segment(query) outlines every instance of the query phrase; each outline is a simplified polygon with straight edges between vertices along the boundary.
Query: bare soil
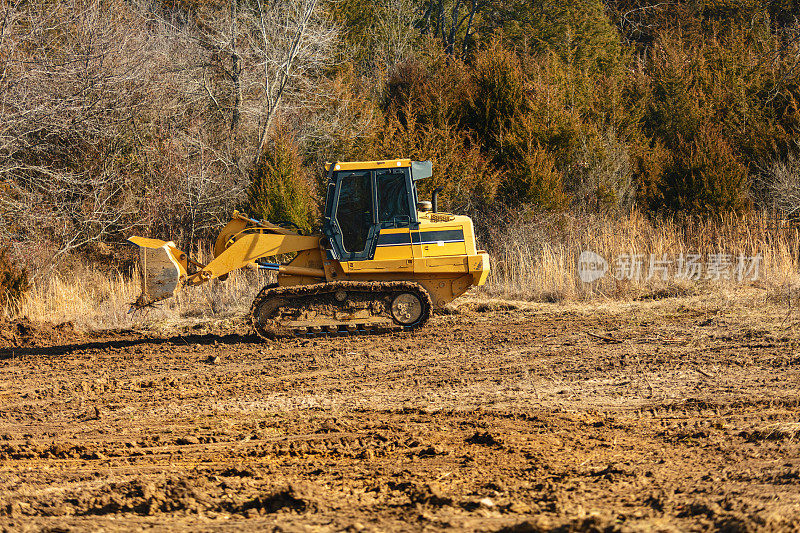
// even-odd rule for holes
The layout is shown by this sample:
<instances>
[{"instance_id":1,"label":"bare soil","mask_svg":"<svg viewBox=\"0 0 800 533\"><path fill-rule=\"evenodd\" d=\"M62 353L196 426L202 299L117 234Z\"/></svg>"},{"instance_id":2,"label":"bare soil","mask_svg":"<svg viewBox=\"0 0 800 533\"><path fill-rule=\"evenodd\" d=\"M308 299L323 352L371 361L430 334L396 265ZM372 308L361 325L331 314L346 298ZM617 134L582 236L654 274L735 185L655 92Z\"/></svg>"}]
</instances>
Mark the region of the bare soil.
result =
<instances>
[{"instance_id":1,"label":"bare soil","mask_svg":"<svg viewBox=\"0 0 800 533\"><path fill-rule=\"evenodd\" d=\"M453 529L475 531L575 531L800 530L800 330L796 313L762 300L671 299L653 302L583 306L534 305L465 301L456 313L433 317L428 327L416 333L260 342L236 321L203 323L170 331L79 332L73 327L23 323L0 324L0 526L10 530L157 530L406 531Z\"/></svg>"}]
</instances>

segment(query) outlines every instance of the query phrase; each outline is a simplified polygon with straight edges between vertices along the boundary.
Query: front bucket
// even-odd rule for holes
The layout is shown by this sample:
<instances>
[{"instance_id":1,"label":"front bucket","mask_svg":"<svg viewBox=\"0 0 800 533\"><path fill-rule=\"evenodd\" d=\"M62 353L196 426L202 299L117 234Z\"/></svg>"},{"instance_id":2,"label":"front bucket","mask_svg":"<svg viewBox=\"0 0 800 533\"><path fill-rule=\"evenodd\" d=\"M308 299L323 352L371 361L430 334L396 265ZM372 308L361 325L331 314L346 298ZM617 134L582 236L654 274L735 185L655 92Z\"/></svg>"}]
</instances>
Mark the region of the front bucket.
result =
<instances>
[{"instance_id":1,"label":"front bucket","mask_svg":"<svg viewBox=\"0 0 800 533\"><path fill-rule=\"evenodd\" d=\"M127 240L139 247L141 275L141 294L132 305L136 308L146 307L156 302L172 297L182 284L181 278L183 273L180 265L176 259L174 253L180 254L173 242L168 242L140 237L132 237Z\"/></svg>"}]
</instances>

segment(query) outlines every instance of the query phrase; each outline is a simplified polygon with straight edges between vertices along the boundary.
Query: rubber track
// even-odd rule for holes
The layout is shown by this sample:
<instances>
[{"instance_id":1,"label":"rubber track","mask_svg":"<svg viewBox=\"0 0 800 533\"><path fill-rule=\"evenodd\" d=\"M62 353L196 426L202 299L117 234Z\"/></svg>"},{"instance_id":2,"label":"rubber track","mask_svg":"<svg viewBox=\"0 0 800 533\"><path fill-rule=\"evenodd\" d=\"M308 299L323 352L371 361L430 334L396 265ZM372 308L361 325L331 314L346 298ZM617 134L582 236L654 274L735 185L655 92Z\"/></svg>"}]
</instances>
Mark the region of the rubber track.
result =
<instances>
[{"instance_id":1,"label":"rubber track","mask_svg":"<svg viewBox=\"0 0 800 533\"><path fill-rule=\"evenodd\" d=\"M344 281L335 281L309 285L302 285L282 287L272 284L265 286L254 299L249 314L249 323L258 336L265 340L271 340L271 338L263 335L256 326L255 314L257 309L265 300L277 297L285 299L302 298L332 294L339 290L358 292L373 292L379 299L392 293L411 292L420 296L423 305L422 316L418 322L411 326L402 326L404 330L408 331L420 328L429 320L433 305L430 297L426 290L416 282L406 281L376 282ZM330 335L326 330L318 333L303 334L303 337L313 337Z\"/></svg>"}]
</instances>

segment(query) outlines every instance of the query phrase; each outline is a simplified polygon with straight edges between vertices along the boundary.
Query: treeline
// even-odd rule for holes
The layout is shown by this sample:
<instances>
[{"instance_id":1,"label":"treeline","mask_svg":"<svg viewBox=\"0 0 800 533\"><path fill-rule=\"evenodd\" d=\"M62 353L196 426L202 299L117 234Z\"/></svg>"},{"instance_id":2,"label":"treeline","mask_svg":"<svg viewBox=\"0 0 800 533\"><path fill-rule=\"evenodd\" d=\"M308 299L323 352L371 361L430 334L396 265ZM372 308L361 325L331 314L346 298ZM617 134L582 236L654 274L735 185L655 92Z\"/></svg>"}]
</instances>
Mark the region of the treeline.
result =
<instances>
[{"instance_id":1,"label":"treeline","mask_svg":"<svg viewBox=\"0 0 800 533\"><path fill-rule=\"evenodd\" d=\"M739 0L696 2L603 2L599 0L580 0L568 3L536 2L494 2L481 6L471 31L447 53L449 43L419 51L390 69L380 100L372 99L383 121L377 137L379 148L366 153L383 154L388 146L402 146L415 157L434 156L451 192L449 200L463 209L500 201L507 205L527 204L542 209L619 210L635 205L650 211L717 213L775 205L792 212L797 207L798 73L800 27L796 3ZM437 29L419 25L422 35L437 34ZM351 32L346 36L356 44L365 38Z\"/></svg>"},{"instance_id":2,"label":"treeline","mask_svg":"<svg viewBox=\"0 0 800 533\"><path fill-rule=\"evenodd\" d=\"M213 234L234 207L257 216L307 227L317 225L324 161L405 157L434 160L435 178L423 183L423 195L442 184L444 208L478 214L499 210L620 212L635 208L652 213L716 214L765 208L793 216L800 207L798 136L800 125L800 8L791 0L703 0L668 2L657 0L575 0L569 3L520 0L31 0L2 3L0 48L0 238L19 247L36 242L31 264L52 262L76 249L99 249L136 231L190 243Z\"/></svg>"}]
</instances>

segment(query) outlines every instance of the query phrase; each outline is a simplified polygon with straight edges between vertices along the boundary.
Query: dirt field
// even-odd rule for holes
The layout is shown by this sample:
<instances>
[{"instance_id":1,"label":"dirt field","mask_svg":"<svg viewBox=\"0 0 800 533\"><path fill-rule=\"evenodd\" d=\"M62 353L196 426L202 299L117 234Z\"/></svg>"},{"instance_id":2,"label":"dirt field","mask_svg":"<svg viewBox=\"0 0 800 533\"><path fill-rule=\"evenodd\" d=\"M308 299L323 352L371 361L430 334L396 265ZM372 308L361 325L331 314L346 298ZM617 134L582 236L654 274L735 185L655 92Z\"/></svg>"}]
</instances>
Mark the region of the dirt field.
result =
<instances>
[{"instance_id":1,"label":"dirt field","mask_svg":"<svg viewBox=\"0 0 800 533\"><path fill-rule=\"evenodd\" d=\"M151 529L323 531L474 530L483 531L800 530L800 312L757 295L731 300L716 298L573 306L464 302L457 313L435 316L427 328L415 334L259 342L233 321L196 324L192 328L91 333L24 323L0 324L0 524L11 530Z\"/></svg>"}]
</instances>

